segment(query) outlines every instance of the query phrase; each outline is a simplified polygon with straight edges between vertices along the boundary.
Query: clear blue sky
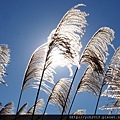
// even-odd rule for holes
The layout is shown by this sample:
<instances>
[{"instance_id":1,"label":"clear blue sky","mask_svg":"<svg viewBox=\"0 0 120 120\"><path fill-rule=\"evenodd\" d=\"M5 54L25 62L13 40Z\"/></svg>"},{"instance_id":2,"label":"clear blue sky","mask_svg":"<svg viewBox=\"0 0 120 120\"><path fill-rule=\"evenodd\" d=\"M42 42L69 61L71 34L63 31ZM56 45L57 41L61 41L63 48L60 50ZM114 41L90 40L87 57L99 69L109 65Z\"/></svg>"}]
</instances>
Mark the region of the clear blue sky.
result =
<instances>
[{"instance_id":1,"label":"clear blue sky","mask_svg":"<svg viewBox=\"0 0 120 120\"><path fill-rule=\"evenodd\" d=\"M115 38L113 42L116 49L120 44L119 39L120 41L120 13L119 15L120 7L120 0L63 0L0 0L0 44L8 44L11 51L11 60L10 65L6 68L7 70L8 76L4 77L4 78L8 85L8 88L4 85L0 84L0 101L4 105L9 102L13 100L15 108L16 108L21 87L23 76L28 62L31 55L36 48L46 42L48 37L50 33L57 25L63 16L70 8L79 3L83 3L86 4L86 7L79 8L90 14L87 18L88 24L89 24L86 29L86 33L82 39L83 49L87 43L92 36L100 27L107 26L112 28L115 32ZM83 94L79 93L76 98L74 105L71 112L73 112L79 109L86 109L86 114L90 114L94 113L95 106L97 98L87 93ZM31 88L24 91L21 103L21 105L28 101L29 107L34 104L36 90ZM58 68L57 70L58 74L55 77L55 81L62 77L68 77L69 71L66 69ZM47 113L53 114L54 113L59 113L58 109L51 105L48 105ZM79 81L81 77L83 72L83 68L81 68L78 73L74 86L76 86ZM44 93L41 93L39 98L43 97L46 101L48 96ZM102 111L98 110L98 114L106 114L108 111ZM110 54L109 59L113 55L113 51L110 47ZM99 105L104 104L104 101L102 100Z\"/></svg>"}]
</instances>

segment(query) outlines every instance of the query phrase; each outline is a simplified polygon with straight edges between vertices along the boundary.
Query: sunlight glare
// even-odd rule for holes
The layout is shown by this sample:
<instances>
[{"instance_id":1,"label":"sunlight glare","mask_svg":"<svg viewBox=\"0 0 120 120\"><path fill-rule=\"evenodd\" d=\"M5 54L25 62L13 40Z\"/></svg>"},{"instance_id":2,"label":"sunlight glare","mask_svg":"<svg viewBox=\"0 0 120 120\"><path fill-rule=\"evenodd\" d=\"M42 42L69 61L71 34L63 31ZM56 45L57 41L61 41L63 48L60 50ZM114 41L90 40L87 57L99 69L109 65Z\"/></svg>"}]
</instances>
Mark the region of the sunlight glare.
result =
<instances>
[{"instance_id":1,"label":"sunlight glare","mask_svg":"<svg viewBox=\"0 0 120 120\"><path fill-rule=\"evenodd\" d=\"M64 58L62 54L61 54L59 49L58 48L54 50L53 49L52 57L52 61L55 66L64 66L64 61L63 63L64 59L63 61Z\"/></svg>"},{"instance_id":2,"label":"sunlight glare","mask_svg":"<svg viewBox=\"0 0 120 120\"><path fill-rule=\"evenodd\" d=\"M56 66L54 67L59 66L63 67L67 66L68 70L69 68L70 76L72 76L73 75L72 66L70 63L71 62L67 59L65 57L61 51L62 50L60 50L57 48L55 48L52 53L52 62L53 66Z\"/></svg>"}]
</instances>

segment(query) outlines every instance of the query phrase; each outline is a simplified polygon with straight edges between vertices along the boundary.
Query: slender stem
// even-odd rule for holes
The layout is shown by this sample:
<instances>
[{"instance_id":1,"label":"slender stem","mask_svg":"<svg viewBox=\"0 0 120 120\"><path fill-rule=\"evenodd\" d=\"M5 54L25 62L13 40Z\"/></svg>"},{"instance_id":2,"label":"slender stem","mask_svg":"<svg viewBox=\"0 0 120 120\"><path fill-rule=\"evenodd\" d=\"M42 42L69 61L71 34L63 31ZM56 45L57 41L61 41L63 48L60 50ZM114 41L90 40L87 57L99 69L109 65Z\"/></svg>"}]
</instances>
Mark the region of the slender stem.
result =
<instances>
[{"instance_id":1,"label":"slender stem","mask_svg":"<svg viewBox=\"0 0 120 120\"><path fill-rule=\"evenodd\" d=\"M104 85L104 80L103 78L102 86L101 86L99 94L96 105L94 115L96 115L97 110L100 99L102 91L102 89Z\"/></svg>"},{"instance_id":2,"label":"slender stem","mask_svg":"<svg viewBox=\"0 0 120 120\"><path fill-rule=\"evenodd\" d=\"M77 89L76 91L73 98L71 105L69 109L68 114L68 116L70 112L73 104L76 96L77 94Z\"/></svg>"},{"instance_id":3,"label":"slender stem","mask_svg":"<svg viewBox=\"0 0 120 120\"><path fill-rule=\"evenodd\" d=\"M45 114L49 101L49 99L48 99L44 110L43 115ZM49 98L50 98L50 97L49 96Z\"/></svg>"},{"instance_id":4,"label":"slender stem","mask_svg":"<svg viewBox=\"0 0 120 120\"><path fill-rule=\"evenodd\" d=\"M69 115L72 107L77 94L77 91L82 81L82 77L83 78L82 76L80 83L79 83L75 93L72 101L69 109L68 114ZM83 73L85 74L87 70ZM68 116L67 119L68 120Z\"/></svg>"},{"instance_id":5,"label":"slender stem","mask_svg":"<svg viewBox=\"0 0 120 120\"><path fill-rule=\"evenodd\" d=\"M73 79L70 86L66 99L65 104L62 111L61 118L61 120L64 113L67 101L72 87L74 81L78 70L78 68L77 66L75 73L73 77Z\"/></svg>"},{"instance_id":6,"label":"slender stem","mask_svg":"<svg viewBox=\"0 0 120 120\"><path fill-rule=\"evenodd\" d=\"M40 81L37 93L36 97L33 111L31 120L33 120L33 118L35 111L37 102L39 95L41 85L44 74L45 70L46 63L49 52L48 50L46 57L43 69Z\"/></svg>"},{"instance_id":7,"label":"slender stem","mask_svg":"<svg viewBox=\"0 0 120 120\"><path fill-rule=\"evenodd\" d=\"M18 103L16 113L17 115L18 111L19 108L22 95L23 91L22 93L23 89L22 87L20 94Z\"/></svg>"},{"instance_id":8,"label":"slender stem","mask_svg":"<svg viewBox=\"0 0 120 120\"><path fill-rule=\"evenodd\" d=\"M23 87L22 86L21 90L18 102L16 113L15 118L15 120L17 119L18 112L19 108L22 95L23 91Z\"/></svg>"},{"instance_id":9,"label":"slender stem","mask_svg":"<svg viewBox=\"0 0 120 120\"><path fill-rule=\"evenodd\" d=\"M83 76L82 77L80 83L79 83L75 93L72 101L69 109L68 114L68 116L70 112L74 102L75 98L77 94L77 90L78 90L80 84L81 84ZM83 73L85 74L87 70L86 68L86 71Z\"/></svg>"}]
</instances>

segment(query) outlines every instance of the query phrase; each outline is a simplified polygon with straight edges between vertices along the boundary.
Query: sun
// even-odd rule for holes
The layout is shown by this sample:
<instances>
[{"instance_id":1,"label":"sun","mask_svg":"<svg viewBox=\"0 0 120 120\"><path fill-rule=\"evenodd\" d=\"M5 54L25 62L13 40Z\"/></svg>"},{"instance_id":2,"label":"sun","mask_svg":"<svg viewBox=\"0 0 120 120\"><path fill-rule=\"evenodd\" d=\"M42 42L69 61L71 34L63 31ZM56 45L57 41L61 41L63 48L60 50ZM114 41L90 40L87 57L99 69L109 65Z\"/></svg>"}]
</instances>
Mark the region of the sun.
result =
<instances>
[{"instance_id":1,"label":"sun","mask_svg":"<svg viewBox=\"0 0 120 120\"><path fill-rule=\"evenodd\" d=\"M53 52L52 50L52 56L51 54L52 60L51 58L52 62L52 65L55 67L60 66L61 67L65 67L65 66L69 69L70 75L71 77L73 75L72 66L70 63L70 62L65 56L63 53L62 51L61 53L61 50L57 48L54 48Z\"/></svg>"},{"instance_id":2,"label":"sun","mask_svg":"<svg viewBox=\"0 0 120 120\"><path fill-rule=\"evenodd\" d=\"M56 66L64 66L64 57L61 52L58 48L55 48L52 52L52 63Z\"/></svg>"}]
</instances>

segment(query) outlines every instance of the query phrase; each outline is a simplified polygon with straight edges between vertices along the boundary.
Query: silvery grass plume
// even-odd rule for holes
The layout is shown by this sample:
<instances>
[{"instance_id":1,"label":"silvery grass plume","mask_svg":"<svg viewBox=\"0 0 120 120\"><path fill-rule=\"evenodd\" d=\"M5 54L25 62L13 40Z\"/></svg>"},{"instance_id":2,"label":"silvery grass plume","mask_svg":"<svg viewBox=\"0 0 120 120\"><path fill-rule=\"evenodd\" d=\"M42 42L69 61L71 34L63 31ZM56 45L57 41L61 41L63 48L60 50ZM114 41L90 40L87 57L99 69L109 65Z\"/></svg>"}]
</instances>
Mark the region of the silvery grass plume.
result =
<instances>
[{"instance_id":1,"label":"silvery grass plume","mask_svg":"<svg viewBox=\"0 0 120 120\"><path fill-rule=\"evenodd\" d=\"M86 114L86 110L82 109L80 109L76 111L72 114L75 115L85 115Z\"/></svg>"},{"instance_id":2,"label":"silvery grass plume","mask_svg":"<svg viewBox=\"0 0 120 120\"><path fill-rule=\"evenodd\" d=\"M63 78L59 80L54 87L51 94L49 98L49 102L52 103L58 107L60 111L61 111L65 104L65 102L69 88L71 81L71 79L67 78ZM67 111L70 101L70 95L67 101L67 104L65 109L65 113Z\"/></svg>"},{"instance_id":3,"label":"silvery grass plume","mask_svg":"<svg viewBox=\"0 0 120 120\"><path fill-rule=\"evenodd\" d=\"M86 63L91 66L91 67L93 70L93 72L96 72L101 79L104 74L105 69L105 65L107 58L108 54L109 56L108 49L108 45L110 45L114 50L114 47L112 43L111 43L114 38L114 32L111 28L107 27L101 27L93 36L85 49L83 53L82 57L80 61L82 63ZM100 91L98 97L94 114L96 114L100 98L104 82L104 80L102 80L102 84L100 88ZM91 87L93 88L93 86L89 86L90 89L93 90L95 90L90 88ZM100 85L101 84L97 85L100 86Z\"/></svg>"},{"instance_id":4,"label":"silvery grass plume","mask_svg":"<svg viewBox=\"0 0 120 120\"><path fill-rule=\"evenodd\" d=\"M36 49L33 53L28 64L27 68L25 72L23 84L22 86L25 86L26 83L30 81L28 80L34 79L38 81L40 81L43 70L44 72L43 80L45 80L51 83L54 83L53 79L54 79L53 73L55 72L54 69L57 66L67 66L70 70L71 72L71 66L74 65L78 66L79 68L79 53L82 46L80 42L79 41L84 33L85 32L84 28L86 27L87 22L85 17L88 15L86 13L74 8L73 8L67 12L63 17L59 24L58 24L57 28L53 30L48 38L48 42L41 46ZM80 4L80 6L84 6L82 5ZM72 73L71 74L72 76ZM25 90L25 87L24 88Z\"/></svg>"},{"instance_id":5,"label":"silvery grass plume","mask_svg":"<svg viewBox=\"0 0 120 120\"><path fill-rule=\"evenodd\" d=\"M108 86L102 94L102 96L108 96L108 97L116 99L117 103L116 105L116 102L109 108L113 110L115 109L114 106L118 105L120 101L119 98L120 100L120 47L118 47L114 54L112 58L109 67L108 65L108 70L106 71L105 78L105 85L109 85ZM104 106L103 105L102 110L107 108ZM109 109L108 106L107 109Z\"/></svg>"},{"instance_id":6,"label":"silvery grass plume","mask_svg":"<svg viewBox=\"0 0 120 120\"><path fill-rule=\"evenodd\" d=\"M38 100L36 105L35 114L41 114L41 110L43 109L44 103L44 98L43 100L42 98ZM34 104L27 112L26 114L28 115L32 115L34 107Z\"/></svg>"},{"instance_id":7,"label":"silvery grass plume","mask_svg":"<svg viewBox=\"0 0 120 120\"><path fill-rule=\"evenodd\" d=\"M61 79L57 81L57 82L54 86L51 92L51 94L50 94L45 107L43 114L44 115L45 115L47 107L48 107L48 104L51 104L57 107L59 110L61 112L65 106L65 111L63 112L67 112L70 102L71 93L68 97L67 102L66 104L66 101L67 95L69 91L69 88L71 83L71 79L69 78L61 78ZM44 120L44 116L42 116L42 118L40 119ZM39 116L37 120L40 118Z\"/></svg>"},{"instance_id":8,"label":"silvery grass plume","mask_svg":"<svg viewBox=\"0 0 120 120\"><path fill-rule=\"evenodd\" d=\"M50 95L46 104L46 106L43 114L45 114L47 107L48 103L49 103L56 106L60 111L61 112L64 106L65 106L65 113L67 111L70 103L70 96L72 95L69 95L66 106L65 105L65 103L69 89L71 83L71 79L67 78L61 78L54 86Z\"/></svg>"},{"instance_id":9,"label":"silvery grass plume","mask_svg":"<svg viewBox=\"0 0 120 120\"><path fill-rule=\"evenodd\" d=\"M12 102L7 103L5 106L4 105L0 111L0 115L11 115L15 112L13 112L14 108L14 103Z\"/></svg>"},{"instance_id":10,"label":"silvery grass plume","mask_svg":"<svg viewBox=\"0 0 120 120\"><path fill-rule=\"evenodd\" d=\"M88 65L87 69L81 80L77 89L78 92L82 92L85 91L95 93L93 94L97 95L99 94L102 83L102 77L105 69L105 65L107 58L108 54L109 56L108 49L108 45L110 45L114 48L112 44L111 43L114 38L114 31L108 27L102 27L93 35L88 44L83 52L82 56L80 60L80 63L85 64L87 63Z\"/></svg>"},{"instance_id":11,"label":"silvery grass plume","mask_svg":"<svg viewBox=\"0 0 120 120\"><path fill-rule=\"evenodd\" d=\"M84 51L80 60L80 63L86 63L91 66L92 70L93 68L93 71L95 71L99 73L103 73L105 67L105 63L107 59L108 54L109 56L108 49L108 45L112 46L114 49L114 47L111 43L114 38L114 31L108 27L101 27L92 37L86 47Z\"/></svg>"},{"instance_id":12,"label":"silvery grass plume","mask_svg":"<svg viewBox=\"0 0 120 120\"><path fill-rule=\"evenodd\" d=\"M3 76L7 75L5 67L9 64L10 60L10 51L7 45L3 44L4 45L0 45L0 83L5 84L7 85L3 78Z\"/></svg>"},{"instance_id":13,"label":"silvery grass plume","mask_svg":"<svg viewBox=\"0 0 120 120\"><path fill-rule=\"evenodd\" d=\"M107 96L113 98L120 98L120 47L118 47L118 48L115 52L112 58L109 66L107 72L106 70L105 80L105 84L109 86L107 88L102 94L102 96Z\"/></svg>"},{"instance_id":14,"label":"silvery grass plume","mask_svg":"<svg viewBox=\"0 0 120 120\"><path fill-rule=\"evenodd\" d=\"M28 104L29 103L25 103L20 109L17 114L18 115L22 115L26 114L26 111Z\"/></svg>"},{"instance_id":15,"label":"silvery grass plume","mask_svg":"<svg viewBox=\"0 0 120 120\"><path fill-rule=\"evenodd\" d=\"M99 94L101 85L101 77L100 77L104 72L105 67L105 63L107 59L108 53L108 45L112 46L114 48L112 44L111 43L114 38L114 31L108 27L101 27L92 37L86 46L81 56L79 64L86 64L90 67L86 70L86 72L82 78L82 79L79 84L75 94L73 98L73 99L69 112L70 112L72 106L75 98L79 90L80 93L81 92L87 91L92 92L97 95ZM72 84L74 80L78 69L76 69L75 74L74 73ZM94 80L92 76L96 77L95 78Z\"/></svg>"},{"instance_id":16,"label":"silvery grass plume","mask_svg":"<svg viewBox=\"0 0 120 120\"><path fill-rule=\"evenodd\" d=\"M31 84L33 83L29 80L36 80L33 82L39 81L39 84L36 85L39 86L37 94L36 101L37 103L38 96L40 89L42 81L43 80L45 80L51 83L54 83L54 78L53 74L55 71L53 70L57 67L55 66L67 66L71 72L70 75L72 75L72 68L71 70L72 65L75 65L79 67L79 53L82 46L80 42L80 40L85 31L85 28L87 24L86 18L87 14L84 12L78 9L79 6L86 6L82 4L78 4L67 12L63 17L59 24L58 24L57 28L53 30L48 38L48 42L45 44L37 48L32 55L30 59L27 67L25 73L23 81L22 88L19 101L18 104L17 111L18 111L21 95L24 89L26 84L31 82Z\"/></svg>"},{"instance_id":17,"label":"silvery grass plume","mask_svg":"<svg viewBox=\"0 0 120 120\"><path fill-rule=\"evenodd\" d=\"M28 103L26 103L19 109L21 110L19 110L17 115L28 115L32 115L34 106L35 105L31 106L27 111ZM44 99L39 99L37 102L36 107L35 114L41 114L41 110L43 109L44 101ZM18 117L19 117L20 116L18 116Z\"/></svg>"},{"instance_id":18,"label":"silvery grass plume","mask_svg":"<svg viewBox=\"0 0 120 120\"><path fill-rule=\"evenodd\" d=\"M100 92L102 84L102 75L98 74L97 72L92 70L91 66L89 66L91 65L87 66L87 68L82 77L78 85L72 101L69 109L68 114L68 116L71 110L75 99L77 94L81 92L87 92L92 94L98 96Z\"/></svg>"}]
</instances>

